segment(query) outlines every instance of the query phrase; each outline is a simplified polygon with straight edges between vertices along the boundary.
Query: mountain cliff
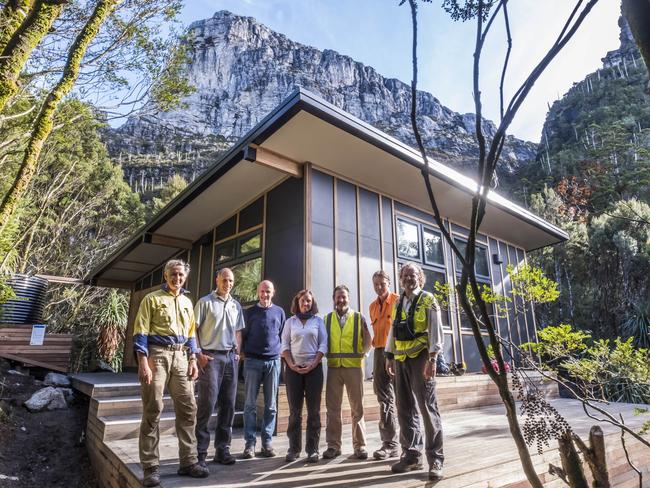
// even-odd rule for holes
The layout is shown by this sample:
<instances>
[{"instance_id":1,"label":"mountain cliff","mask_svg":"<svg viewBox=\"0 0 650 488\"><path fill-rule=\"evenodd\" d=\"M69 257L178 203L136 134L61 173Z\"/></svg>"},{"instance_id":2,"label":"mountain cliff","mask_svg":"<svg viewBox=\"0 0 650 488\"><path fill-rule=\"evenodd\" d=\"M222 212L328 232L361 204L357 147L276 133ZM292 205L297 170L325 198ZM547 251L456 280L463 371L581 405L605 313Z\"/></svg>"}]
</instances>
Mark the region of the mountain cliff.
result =
<instances>
[{"instance_id":1,"label":"mountain cliff","mask_svg":"<svg viewBox=\"0 0 650 488\"><path fill-rule=\"evenodd\" d=\"M112 156L123 165L127 180L139 191L153 190L163 184L170 175L179 172L189 180L195 177L222 152L256 124L299 85L346 111L412 146L416 146L410 123L410 86L400 80L384 78L372 68L331 50L320 50L297 43L259 23L255 19L221 11L210 18L192 23L189 28L189 62L187 69L189 80L196 90L184 100L182 108L148 117L130 119L121 128L108 132L107 141ZM431 156L464 172L474 165L478 152L474 136L474 115L454 113L430 93L418 92L418 118L425 146ZM536 145L509 136L498 173L503 182L535 158ZM495 132L495 125L485 120L484 125L488 138Z\"/></svg>"},{"instance_id":2,"label":"mountain cliff","mask_svg":"<svg viewBox=\"0 0 650 488\"><path fill-rule=\"evenodd\" d=\"M607 53L602 59L602 67L575 84L565 95L551 106L544 125L536 163L521 168L518 175L522 182L521 186L529 194L539 191L546 185L558 189L567 204L577 206L576 211L599 212L615 200L629 198L641 198L647 201L650 195L650 96L645 91L648 81L647 71L627 24L621 16L620 21L620 48Z\"/></svg>"}]
</instances>

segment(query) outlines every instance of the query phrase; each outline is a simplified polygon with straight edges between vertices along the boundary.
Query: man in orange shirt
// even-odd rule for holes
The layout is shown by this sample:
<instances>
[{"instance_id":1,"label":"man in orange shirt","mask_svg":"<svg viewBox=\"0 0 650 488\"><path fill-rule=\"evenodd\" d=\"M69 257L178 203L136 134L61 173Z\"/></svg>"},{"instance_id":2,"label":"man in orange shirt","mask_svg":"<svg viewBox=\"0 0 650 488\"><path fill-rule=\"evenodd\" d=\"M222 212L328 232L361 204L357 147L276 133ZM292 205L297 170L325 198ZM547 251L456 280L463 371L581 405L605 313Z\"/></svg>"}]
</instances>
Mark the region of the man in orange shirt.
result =
<instances>
[{"instance_id":1,"label":"man in orange shirt","mask_svg":"<svg viewBox=\"0 0 650 488\"><path fill-rule=\"evenodd\" d=\"M369 311L374 334L372 344L375 349L373 369L373 386L380 408L380 416L379 427L382 446L374 452L373 457L378 460L384 460L398 455L398 447L396 439L396 429L397 423L394 386L393 380L386 371L385 364L384 350L389 332L392 324L392 309L399 299L399 295L390 291L390 278L385 271L381 270L374 273L372 280L377 299L370 304Z\"/></svg>"}]
</instances>

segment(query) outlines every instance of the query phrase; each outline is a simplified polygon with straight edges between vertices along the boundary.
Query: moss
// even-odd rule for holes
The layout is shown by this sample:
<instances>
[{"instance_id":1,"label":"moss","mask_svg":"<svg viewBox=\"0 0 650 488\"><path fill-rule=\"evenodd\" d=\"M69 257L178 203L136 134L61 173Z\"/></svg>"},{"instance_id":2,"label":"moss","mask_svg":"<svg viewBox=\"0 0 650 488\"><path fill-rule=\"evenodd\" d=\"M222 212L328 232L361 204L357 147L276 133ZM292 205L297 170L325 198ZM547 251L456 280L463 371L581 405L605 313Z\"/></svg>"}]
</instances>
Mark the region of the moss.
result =
<instances>
[{"instance_id":1,"label":"moss","mask_svg":"<svg viewBox=\"0 0 650 488\"><path fill-rule=\"evenodd\" d=\"M70 48L67 61L62 76L59 81L46 98L34 123L32 133L19 171L11 188L5 197L0 207L0 231L4 228L11 217L36 170L39 157L44 143L52 130L55 112L60 102L72 89L78 77L82 60L90 43L96 36L102 24L122 0L103 0L98 3L89 19ZM0 93L0 109L1 111L2 98ZM0 77L0 86L3 81Z\"/></svg>"}]
</instances>

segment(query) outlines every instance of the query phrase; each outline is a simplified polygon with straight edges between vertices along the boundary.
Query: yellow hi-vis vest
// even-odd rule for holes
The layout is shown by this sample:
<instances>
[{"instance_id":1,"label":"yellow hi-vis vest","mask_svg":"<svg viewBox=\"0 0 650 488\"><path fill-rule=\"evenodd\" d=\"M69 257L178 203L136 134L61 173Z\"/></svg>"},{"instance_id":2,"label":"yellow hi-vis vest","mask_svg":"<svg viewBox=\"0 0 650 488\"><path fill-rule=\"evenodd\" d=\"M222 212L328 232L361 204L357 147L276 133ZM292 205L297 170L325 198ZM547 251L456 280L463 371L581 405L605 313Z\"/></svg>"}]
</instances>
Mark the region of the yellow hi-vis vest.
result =
<instances>
[{"instance_id":1,"label":"yellow hi-vis vest","mask_svg":"<svg viewBox=\"0 0 650 488\"><path fill-rule=\"evenodd\" d=\"M339 322L338 316L334 311L325 316L325 324L328 337L328 348L327 361L328 367L338 367L353 368L362 366L363 354L361 323L360 313L356 312L349 313L345 323L342 328Z\"/></svg>"},{"instance_id":2,"label":"yellow hi-vis vest","mask_svg":"<svg viewBox=\"0 0 650 488\"><path fill-rule=\"evenodd\" d=\"M421 351L428 349L428 310L434 306L435 299L431 293L422 290L418 297L413 316L413 334L416 336L410 340L399 340L396 336L395 323L398 307L401 311L400 321L406 321L408 316L407 312L400 306L403 299L403 295L392 311L394 348L393 352L395 361L404 361L407 357L412 358L418 356Z\"/></svg>"}]
</instances>

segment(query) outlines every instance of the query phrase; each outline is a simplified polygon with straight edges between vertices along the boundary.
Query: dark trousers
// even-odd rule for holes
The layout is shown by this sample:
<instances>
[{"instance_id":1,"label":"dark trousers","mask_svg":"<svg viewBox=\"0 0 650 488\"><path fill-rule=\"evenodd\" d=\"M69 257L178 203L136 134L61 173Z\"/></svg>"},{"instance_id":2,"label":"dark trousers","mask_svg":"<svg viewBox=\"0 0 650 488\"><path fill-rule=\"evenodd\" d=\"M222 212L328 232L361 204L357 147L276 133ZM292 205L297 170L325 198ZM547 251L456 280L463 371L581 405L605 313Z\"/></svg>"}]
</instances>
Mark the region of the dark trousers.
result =
<instances>
[{"instance_id":1,"label":"dark trousers","mask_svg":"<svg viewBox=\"0 0 650 488\"><path fill-rule=\"evenodd\" d=\"M318 448L321 429L320 406L324 379L322 365L319 365L307 374L299 374L289 368L285 369L285 380L290 413L287 431L289 442L289 451L298 454L302 451L302 418L303 402L306 398L307 413L306 438L305 446L307 454L318 453Z\"/></svg>"},{"instance_id":2,"label":"dark trousers","mask_svg":"<svg viewBox=\"0 0 650 488\"><path fill-rule=\"evenodd\" d=\"M198 397L196 430L197 448L199 456L205 457L210 441L210 434L208 424L216 406L217 422L214 445L218 453L230 447L236 399L238 363L233 352L223 353L213 353L205 351L203 352L214 359L208 362L198 379Z\"/></svg>"},{"instance_id":3,"label":"dark trousers","mask_svg":"<svg viewBox=\"0 0 650 488\"><path fill-rule=\"evenodd\" d=\"M378 348L374 351L373 374L373 387L379 406L380 419L379 420L379 430L382 443L382 447L391 450L397 448L396 435L397 420L394 381L387 373L385 367L384 348Z\"/></svg>"},{"instance_id":4,"label":"dark trousers","mask_svg":"<svg viewBox=\"0 0 650 488\"><path fill-rule=\"evenodd\" d=\"M423 370L429 354L425 348L416 358L407 358L403 361L396 361L395 383L398 417L400 429L400 439L403 455L413 458L420 458L423 445L422 433L420 425L420 417L424 426L426 441L424 446L429 466L435 460L444 461L442 424L437 404L435 390L436 383L434 378L425 381L423 374Z\"/></svg>"}]
</instances>

